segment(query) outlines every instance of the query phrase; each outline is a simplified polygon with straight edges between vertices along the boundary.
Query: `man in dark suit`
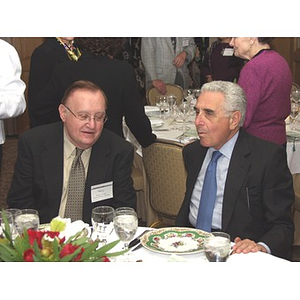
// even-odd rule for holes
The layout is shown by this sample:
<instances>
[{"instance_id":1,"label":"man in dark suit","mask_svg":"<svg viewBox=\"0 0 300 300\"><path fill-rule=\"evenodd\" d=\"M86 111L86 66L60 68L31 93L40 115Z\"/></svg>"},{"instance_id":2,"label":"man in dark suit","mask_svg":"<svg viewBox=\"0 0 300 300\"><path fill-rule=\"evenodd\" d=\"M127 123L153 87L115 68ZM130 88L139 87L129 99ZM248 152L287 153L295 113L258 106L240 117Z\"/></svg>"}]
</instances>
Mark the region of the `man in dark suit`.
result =
<instances>
[{"instance_id":1,"label":"man in dark suit","mask_svg":"<svg viewBox=\"0 0 300 300\"><path fill-rule=\"evenodd\" d=\"M184 159L188 175L187 180L185 198L176 220L176 226L191 226L196 227L201 193L207 166L211 158L213 151L219 150L222 154L217 163L217 189L211 222L211 231L222 231L227 232L235 243L232 250L236 253L244 253L260 251L269 253L287 259L291 259L291 250L293 239L294 227L291 215L291 210L294 199L294 195L292 177L287 165L285 148L252 136L241 129L245 118L246 106L246 99L243 90L236 84L230 82L214 81L204 85L195 107L196 115L195 124L200 140L187 145L183 151Z\"/></svg>"},{"instance_id":2,"label":"man in dark suit","mask_svg":"<svg viewBox=\"0 0 300 300\"><path fill-rule=\"evenodd\" d=\"M35 97L31 103L28 103L30 115L35 126L55 122L59 120L59 115L57 109L64 92L67 87L77 80L89 80L99 85L106 95L108 100L107 107L107 112L108 120L105 124L105 128L109 129L124 138L123 131L123 117L125 117L125 121L130 130L142 147L146 147L153 143L156 137L152 132L151 124L144 111L143 102L139 93L132 66L129 64L113 58L119 50L112 50L117 48L118 40L106 38L81 38L76 40L82 52L80 59L75 64L71 61L59 64L54 70L52 78L48 86L44 89ZM120 39L121 44L122 46L122 39Z\"/></svg>"},{"instance_id":3,"label":"man in dark suit","mask_svg":"<svg viewBox=\"0 0 300 300\"><path fill-rule=\"evenodd\" d=\"M62 122L39 126L24 133L19 139L18 154L11 186L8 194L7 201L9 207L22 208L34 208L38 210L41 223L47 223L57 216L65 217L66 206L68 201L68 185L69 175L76 148L84 150L81 156L85 171L85 182L82 210L82 218L86 223L91 223L91 211L93 207L101 205L108 205L115 208L122 206L136 207L136 196L131 177L131 171L134 153L133 147L123 139L103 127L107 118L105 113L106 107L106 96L99 87L89 81L77 81L66 92L62 102L59 106L59 112Z\"/></svg>"}]
</instances>

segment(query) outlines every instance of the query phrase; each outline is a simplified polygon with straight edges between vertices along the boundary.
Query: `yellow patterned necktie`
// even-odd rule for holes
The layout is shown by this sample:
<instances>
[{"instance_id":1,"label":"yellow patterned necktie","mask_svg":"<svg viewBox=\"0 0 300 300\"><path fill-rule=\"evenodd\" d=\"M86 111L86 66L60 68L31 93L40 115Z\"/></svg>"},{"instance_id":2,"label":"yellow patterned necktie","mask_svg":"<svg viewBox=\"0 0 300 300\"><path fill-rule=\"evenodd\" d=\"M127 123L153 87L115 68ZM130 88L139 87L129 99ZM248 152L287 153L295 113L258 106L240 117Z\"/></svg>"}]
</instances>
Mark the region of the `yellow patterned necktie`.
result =
<instances>
[{"instance_id":1,"label":"yellow patterned necktie","mask_svg":"<svg viewBox=\"0 0 300 300\"><path fill-rule=\"evenodd\" d=\"M65 218L71 218L71 221L82 220L83 205L83 201L85 188L85 172L83 163L81 159L81 155L84 150L76 148L76 154L72 164L69 177L68 190L68 194L65 211Z\"/></svg>"}]
</instances>

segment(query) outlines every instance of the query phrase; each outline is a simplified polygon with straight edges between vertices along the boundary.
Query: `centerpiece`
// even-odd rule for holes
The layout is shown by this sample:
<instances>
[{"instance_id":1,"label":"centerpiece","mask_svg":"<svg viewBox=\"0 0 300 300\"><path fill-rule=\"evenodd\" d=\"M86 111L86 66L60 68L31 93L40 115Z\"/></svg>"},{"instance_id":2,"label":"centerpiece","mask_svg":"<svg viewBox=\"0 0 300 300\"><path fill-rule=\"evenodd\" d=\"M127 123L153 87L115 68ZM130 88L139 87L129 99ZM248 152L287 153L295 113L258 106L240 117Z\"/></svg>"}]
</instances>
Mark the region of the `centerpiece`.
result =
<instances>
[{"instance_id":1,"label":"centerpiece","mask_svg":"<svg viewBox=\"0 0 300 300\"><path fill-rule=\"evenodd\" d=\"M4 211L2 211L5 226L2 229L2 234L0 234L0 261L5 262L109 262L111 257L121 255L128 251L109 252L110 250L118 244L120 240L113 241L99 248L99 241L90 239L87 229L85 228L74 234L68 237L64 236L65 231L68 223L68 219L64 219L57 217L52 220L47 228L35 230L25 228L23 234L19 235L14 239L12 237L12 230L9 224Z\"/></svg>"}]
</instances>

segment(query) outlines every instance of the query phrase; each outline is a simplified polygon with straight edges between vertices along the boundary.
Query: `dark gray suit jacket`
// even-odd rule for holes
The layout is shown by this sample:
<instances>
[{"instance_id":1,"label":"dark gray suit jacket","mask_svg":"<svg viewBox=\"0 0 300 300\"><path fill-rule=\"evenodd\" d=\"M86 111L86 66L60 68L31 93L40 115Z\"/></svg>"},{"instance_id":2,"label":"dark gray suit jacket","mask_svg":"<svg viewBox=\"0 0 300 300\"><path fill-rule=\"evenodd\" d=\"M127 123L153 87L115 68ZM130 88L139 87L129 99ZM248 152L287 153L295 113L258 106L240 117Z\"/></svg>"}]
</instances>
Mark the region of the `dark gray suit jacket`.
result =
<instances>
[{"instance_id":1,"label":"dark gray suit jacket","mask_svg":"<svg viewBox=\"0 0 300 300\"><path fill-rule=\"evenodd\" d=\"M63 127L61 122L51 124L37 127L26 132L20 136L18 146L18 154L11 186L8 195L7 200L9 207L24 208L33 208L38 209L41 223L48 223L53 218L58 215L62 193L63 175ZM130 144L120 137L108 130L104 129L98 141L94 144L92 148L88 171L85 190L83 213L83 220L88 223L91 223L91 211L93 207L100 205L109 205L114 207L125 206L136 207L136 197L131 176L131 171L134 153L134 149ZM113 181L113 198L93 203L91 201L91 186L110 181Z\"/></svg>"},{"instance_id":2,"label":"dark gray suit jacket","mask_svg":"<svg viewBox=\"0 0 300 300\"><path fill-rule=\"evenodd\" d=\"M227 176L225 186L222 215L222 230L230 234L232 240L237 236L243 239L248 238L257 242L263 242L268 245L275 256L291 259L291 248L293 240L294 226L292 221L291 212L292 205L294 201L294 194L292 177L288 168L285 149L281 146L276 145L270 142L259 139L247 133L241 129L230 162ZM188 220L190 200L196 180L206 154L207 148L201 147L199 140L186 146L183 151L184 160L188 174L187 178L185 199L177 217L176 226L192 226Z\"/></svg>"}]
</instances>

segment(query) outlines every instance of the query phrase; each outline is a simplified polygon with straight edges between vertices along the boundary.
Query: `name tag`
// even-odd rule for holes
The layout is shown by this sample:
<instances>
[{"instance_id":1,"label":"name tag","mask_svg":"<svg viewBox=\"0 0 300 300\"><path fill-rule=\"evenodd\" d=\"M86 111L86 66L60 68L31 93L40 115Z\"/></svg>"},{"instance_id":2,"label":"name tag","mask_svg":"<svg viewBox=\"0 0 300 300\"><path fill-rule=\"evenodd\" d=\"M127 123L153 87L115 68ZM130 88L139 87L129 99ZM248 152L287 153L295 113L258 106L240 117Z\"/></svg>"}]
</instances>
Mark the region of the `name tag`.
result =
<instances>
[{"instance_id":1,"label":"name tag","mask_svg":"<svg viewBox=\"0 0 300 300\"><path fill-rule=\"evenodd\" d=\"M187 37L183 38L183 41L182 46L185 47L189 46L189 38L185 38Z\"/></svg>"},{"instance_id":2,"label":"name tag","mask_svg":"<svg viewBox=\"0 0 300 300\"><path fill-rule=\"evenodd\" d=\"M95 185L91 187L91 199L92 203L93 203L108 199L113 198L113 182L111 181L112 182L108 182L101 184Z\"/></svg>"},{"instance_id":3,"label":"name tag","mask_svg":"<svg viewBox=\"0 0 300 300\"><path fill-rule=\"evenodd\" d=\"M234 52L234 49L232 48L225 48L223 51L223 56L233 56Z\"/></svg>"}]
</instances>

